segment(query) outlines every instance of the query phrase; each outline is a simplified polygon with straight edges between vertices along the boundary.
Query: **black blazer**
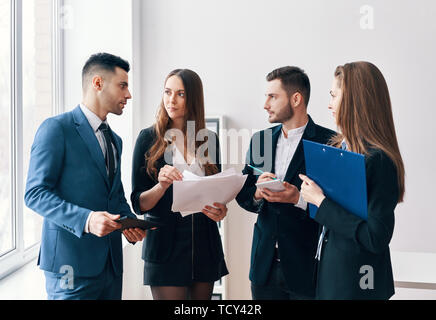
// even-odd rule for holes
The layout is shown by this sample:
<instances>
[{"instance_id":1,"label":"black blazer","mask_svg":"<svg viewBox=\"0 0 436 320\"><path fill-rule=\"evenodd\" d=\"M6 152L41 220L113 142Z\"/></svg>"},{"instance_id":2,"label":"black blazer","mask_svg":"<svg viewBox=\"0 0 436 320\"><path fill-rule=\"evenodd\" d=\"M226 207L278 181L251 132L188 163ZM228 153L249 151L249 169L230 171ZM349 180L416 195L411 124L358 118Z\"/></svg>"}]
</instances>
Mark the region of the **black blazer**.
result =
<instances>
[{"instance_id":1,"label":"black blazer","mask_svg":"<svg viewBox=\"0 0 436 320\"><path fill-rule=\"evenodd\" d=\"M174 244L174 233L178 223L181 222L182 216L171 211L173 199L173 187L171 185L153 209L147 212L140 211L139 198L142 192L146 191L154 187L158 182L148 175L146 171L146 164L145 155L152 146L155 141L156 137L154 126L141 131L137 139L133 155L132 178L132 188L131 199L134 211L139 215L149 214L155 218L157 218L166 225L157 229L148 231L147 236L144 240L142 258L147 261L152 262L162 263L166 262L171 255ZM217 223L202 214L198 216L206 221L209 233L210 245L210 252L216 261L222 260L224 256ZM209 133L215 136L216 146L209 146L210 156L214 153L210 151L215 151L214 157L216 161L219 171L221 171L219 144L218 138L213 132ZM158 171L167 164L172 166L172 154L167 154L158 160ZM165 163L165 158L169 160Z\"/></svg>"},{"instance_id":2,"label":"black blazer","mask_svg":"<svg viewBox=\"0 0 436 320\"><path fill-rule=\"evenodd\" d=\"M365 157L368 203L368 222L350 213L332 200L326 198L320 206L315 219L320 224L325 226L328 230L323 245L323 249L318 273L317 298L322 299L389 299L394 293L394 285L390 255L389 244L393 234L394 226L394 210L398 202L399 192L396 167L389 157L381 150L371 150L370 156Z\"/></svg>"},{"instance_id":3,"label":"black blazer","mask_svg":"<svg viewBox=\"0 0 436 320\"><path fill-rule=\"evenodd\" d=\"M252 169L246 165L242 173L248 174L247 181L236 199L239 205L246 210L259 214L254 229L251 257L250 279L253 283L261 285L266 283L273 260L276 241L278 241L282 269L289 289L297 293L315 298L315 285L314 280L315 262L319 225L309 217L305 211L291 204L271 203L264 200L257 206L253 200L256 189L256 183L259 176L254 174ZM265 171L275 172L275 160L277 143L283 127L281 125L256 133L252 138L246 162ZM284 180L300 189L302 182L298 175L305 172L303 145L301 141L289 166ZM335 132L317 125L309 118L309 122L303 135L303 139L326 144ZM264 159L260 162L255 159L260 158L269 158L268 164Z\"/></svg>"}]
</instances>

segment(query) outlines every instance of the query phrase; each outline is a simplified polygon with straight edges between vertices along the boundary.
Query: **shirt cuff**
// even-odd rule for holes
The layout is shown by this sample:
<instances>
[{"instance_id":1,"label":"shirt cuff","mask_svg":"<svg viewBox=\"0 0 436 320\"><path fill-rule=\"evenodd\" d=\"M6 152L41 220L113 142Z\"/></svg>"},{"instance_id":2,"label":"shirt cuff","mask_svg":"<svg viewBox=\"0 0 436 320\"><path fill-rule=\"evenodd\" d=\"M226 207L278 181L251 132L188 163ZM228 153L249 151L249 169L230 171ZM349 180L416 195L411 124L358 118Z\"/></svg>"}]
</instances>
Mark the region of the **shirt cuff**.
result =
<instances>
[{"instance_id":1,"label":"shirt cuff","mask_svg":"<svg viewBox=\"0 0 436 320\"><path fill-rule=\"evenodd\" d=\"M87 219L84 230L85 233L90 233L89 228L89 222L91 217L94 212L90 212Z\"/></svg>"},{"instance_id":2,"label":"shirt cuff","mask_svg":"<svg viewBox=\"0 0 436 320\"><path fill-rule=\"evenodd\" d=\"M262 202L264 199L262 198L258 200L257 201L253 195L253 202L254 206L259 206Z\"/></svg>"},{"instance_id":3,"label":"shirt cuff","mask_svg":"<svg viewBox=\"0 0 436 320\"><path fill-rule=\"evenodd\" d=\"M294 205L294 206L299 208L305 211L307 210L307 205L308 205L307 203L302 196L300 192L300 196L297 204Z\"/></svg>"}]
</instances>

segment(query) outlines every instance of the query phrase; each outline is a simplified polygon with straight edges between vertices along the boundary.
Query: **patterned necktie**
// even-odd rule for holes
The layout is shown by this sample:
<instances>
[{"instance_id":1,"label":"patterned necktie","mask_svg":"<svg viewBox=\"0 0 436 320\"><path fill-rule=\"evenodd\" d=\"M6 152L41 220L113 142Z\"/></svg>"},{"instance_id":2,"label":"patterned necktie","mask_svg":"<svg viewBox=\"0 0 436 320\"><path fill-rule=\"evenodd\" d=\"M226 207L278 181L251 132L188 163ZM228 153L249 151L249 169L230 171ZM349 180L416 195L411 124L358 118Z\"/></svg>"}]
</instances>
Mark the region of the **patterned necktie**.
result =
<instances>
[{"instance_id":1,"label":"patterned necktie","mask_svg":"<svg viewBox=\"0 0 436 320\"><path fill-rule=\"evenodd\" d=\"M112 139L109 126L105 123L102 123L98 129L102 132L105 140L106 148L106 154L105 156L106 164L108 171L108 175L110 183L110 186L112 186L114 178L115 170L115 163L114 154L112 146Z\"/></svg>"}]
</instances>

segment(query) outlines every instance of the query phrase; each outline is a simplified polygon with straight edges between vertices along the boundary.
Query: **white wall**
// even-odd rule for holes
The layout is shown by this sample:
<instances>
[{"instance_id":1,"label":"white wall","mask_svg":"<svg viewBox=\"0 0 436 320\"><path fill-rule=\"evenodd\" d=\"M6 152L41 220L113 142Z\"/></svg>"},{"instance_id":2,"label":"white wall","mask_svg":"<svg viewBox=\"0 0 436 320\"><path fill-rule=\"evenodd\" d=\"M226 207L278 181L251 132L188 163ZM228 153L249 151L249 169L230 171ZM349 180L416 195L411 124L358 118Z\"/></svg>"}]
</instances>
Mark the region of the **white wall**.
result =
<instances>
[{"instance_id":1,"label":"white wall","mask_svg":"<svg viewBox=\"0 0 436 320\"><path fill-rule=\"evenodd\" d=\"M411 1L337 0L284 1L280 0L244 0L234 1L162 0L142 2L140 22L141 84L141 123L136 123L136 131L153 123L165 76L174 68L190 68L198 72L204 83L207 113L226 115L229 128L241 129L264 128L269 125L263 108L265 77L268 72L285 65L297 65L306 70L311 80L313 91L309 112L319 124L335 129L334 123L327 109L330 87L335 67L346 62L365 60L375 63L385 76L390 89L398 138L406 168L406 202L397 207L395 233L391 245L394 250L430 252L436 253L436 235L433 231L436 219L431 201L434 192L433 183L436 179L434 142L436 136L433 127L436 111L433 105L436 98L434 83L436 47L434 40L436 3L430 0ZM254 216L232 204L227 221L227 259L230 271L229 282L229 298L249 298L248 266ZM374 10L374 30L363 30L360 26L362 5L370 5Z\"/></svg>"}]
</instances>

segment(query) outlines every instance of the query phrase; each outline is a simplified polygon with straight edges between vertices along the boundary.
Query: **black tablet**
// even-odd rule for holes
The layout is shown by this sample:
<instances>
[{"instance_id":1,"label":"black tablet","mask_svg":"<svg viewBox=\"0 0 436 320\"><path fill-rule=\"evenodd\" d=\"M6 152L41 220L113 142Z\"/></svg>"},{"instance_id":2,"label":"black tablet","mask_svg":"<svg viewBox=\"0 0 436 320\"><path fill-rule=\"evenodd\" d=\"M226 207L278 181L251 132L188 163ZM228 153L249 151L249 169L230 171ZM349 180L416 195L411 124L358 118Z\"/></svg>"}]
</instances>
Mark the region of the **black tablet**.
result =
<instances>
[{"instance_id":1,"label":"black tablet","mask_svg":"<svg viewBox=\"0 0 436 320\"><path fill-rule=\"evenodd\" d=\"M122 225L121 231L126 229L135 228L139 228L143 230L149 230L147 229L157 228L162 226L162 223L160 223L156 221L152 221L149 219L144 220L140 219L136 219L128 217L122 217L122 218L116 221Z\"/></svg>"}]
</instances>

